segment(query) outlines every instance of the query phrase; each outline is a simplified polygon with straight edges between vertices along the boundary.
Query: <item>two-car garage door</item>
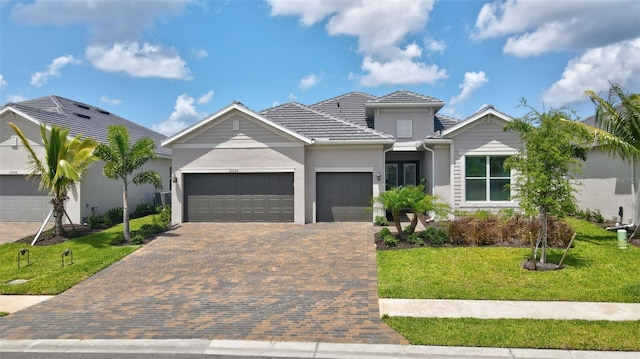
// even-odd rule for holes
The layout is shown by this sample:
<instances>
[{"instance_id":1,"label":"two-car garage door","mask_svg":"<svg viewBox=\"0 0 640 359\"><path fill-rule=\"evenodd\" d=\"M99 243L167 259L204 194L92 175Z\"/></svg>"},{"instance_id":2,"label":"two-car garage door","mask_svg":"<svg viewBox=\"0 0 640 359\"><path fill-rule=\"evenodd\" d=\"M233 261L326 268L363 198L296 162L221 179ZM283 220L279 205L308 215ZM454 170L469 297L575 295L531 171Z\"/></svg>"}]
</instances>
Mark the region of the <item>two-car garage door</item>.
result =
<instances>
[{"instance_id":1,"label":"two-car garage door","mask_svg":"<svg viewBox=\"0 0 640 359\"><path fill-rule=\"evenodd\" d=\"M294 218L293 179L293 173L200 173L200 174L184 174L184 190L185 206L184 211L185 221L198 222L293 222Z\"/></svg>"}]
</instances>

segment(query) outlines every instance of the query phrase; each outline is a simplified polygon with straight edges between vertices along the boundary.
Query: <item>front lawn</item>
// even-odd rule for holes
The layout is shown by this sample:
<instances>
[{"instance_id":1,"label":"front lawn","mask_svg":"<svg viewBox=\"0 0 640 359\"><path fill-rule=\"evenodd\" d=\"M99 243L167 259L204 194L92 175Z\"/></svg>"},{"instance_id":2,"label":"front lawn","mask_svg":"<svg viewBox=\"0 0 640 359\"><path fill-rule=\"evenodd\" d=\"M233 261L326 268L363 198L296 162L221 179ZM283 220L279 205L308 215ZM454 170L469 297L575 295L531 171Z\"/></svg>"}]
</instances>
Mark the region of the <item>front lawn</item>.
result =
<instances>
[{"instance_id":1,"label":"front lawn","mask_svg":"<svg viewBox=\"0 0 640 359\"><path fill-rule=\"evenodd\" d=\"M626 251L617 248L616 233L605 231L596 225L575 219L566 219L578 235L564 263L565 268L557 271L538 272L522 269L520 264L532 254L529 248L489 247L435 247L381 251L377 252L378 286L380 298L529 300L619 302L640 302L640 277L637 272L640 261L640 248L630 245ZM563 254L563 250L550 250L548 260L557 264Z\"/></svg>"},{"instance_id":2,"label":"front lawn","mask_svg":"<svg viewBox=\"0 0 640 359\"><path fill-rule=\"evenodd\" d=\"M120 260L140 247L139 245L131 245L115 246L111 245L112 241L122 235L122 224L103 231L78 238L70 239L62 243L48 246L33 246L23 243L9 243L0 245L0 294L9 294L53 295L61 293L101 270ZM153 224L153 215L131 220L131 231L136 230L145 224ZM30 257L30 265L26 266L27 256L21 256L21 268L17 268L18 253L21 248L28 248ZM74 264L68 265L70 261L70 256L65 257L65 266L62 268L62 253L67 249L72 251ZM8 284L8 282L19 279L29 280L22 284Z\"/></svg>"},{"instance_id":3,"label":"front lawn","mask_svg":"<svg viewBox=\"0 0 640 359\"><path fill-rule=\"evenodd\" d=\"M530 348L613 351L640 351L640 321L615 322L605 321L512 319L479 319L465 318L457 319L386 317L382 320L408 339L411 344L418 345L522 348Z\"/></svg>"}]
</instances>

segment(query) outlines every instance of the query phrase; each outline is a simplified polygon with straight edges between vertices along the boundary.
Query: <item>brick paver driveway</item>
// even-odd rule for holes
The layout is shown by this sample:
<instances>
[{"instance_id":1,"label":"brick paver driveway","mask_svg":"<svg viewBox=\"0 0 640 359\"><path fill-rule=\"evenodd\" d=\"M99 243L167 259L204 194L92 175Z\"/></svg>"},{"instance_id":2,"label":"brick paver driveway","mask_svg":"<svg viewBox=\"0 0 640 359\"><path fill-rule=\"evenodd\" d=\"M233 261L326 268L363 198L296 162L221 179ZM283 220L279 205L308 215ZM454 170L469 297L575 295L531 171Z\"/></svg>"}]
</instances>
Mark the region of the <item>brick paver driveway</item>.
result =
<instances>
[{"instance_id":1,"label":"brick paver driveway","mask_svg":"<svg viewBox=\"0 0 640 359\"><path fill-rule=\"evenodd\" d=\"M306 341L368 343L407 343L404 339L380 321L377 299L375 256L371 224L343 223L323 223L303 225L281 224L215 224L187 223L165 234L121 261L55 298L0 319L0 337L15 339L94 339L163 339L176 338ZM79 265L83 258L76 258Z\"/></svg>"}]
</instances>

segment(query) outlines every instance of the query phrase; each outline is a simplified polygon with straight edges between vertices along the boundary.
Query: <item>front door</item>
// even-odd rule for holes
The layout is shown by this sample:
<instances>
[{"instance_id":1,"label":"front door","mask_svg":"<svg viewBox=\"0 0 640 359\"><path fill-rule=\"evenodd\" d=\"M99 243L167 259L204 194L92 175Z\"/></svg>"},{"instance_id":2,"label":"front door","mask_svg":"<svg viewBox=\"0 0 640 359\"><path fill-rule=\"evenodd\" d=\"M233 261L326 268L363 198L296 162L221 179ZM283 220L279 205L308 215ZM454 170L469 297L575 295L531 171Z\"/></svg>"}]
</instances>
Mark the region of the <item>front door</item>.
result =
<instances>
[{"instance_id":1,"label":"front door","mask_svg":"<svg viewBox=\"0 0 640 359\"><path fill-rule=\"evenodd\" d=\"M386 163L386 189L389 189L401 186L417 185L419 182L418 176L419 172L419 166L417 161L395 161Z\"/></svg>"}]
</instances>

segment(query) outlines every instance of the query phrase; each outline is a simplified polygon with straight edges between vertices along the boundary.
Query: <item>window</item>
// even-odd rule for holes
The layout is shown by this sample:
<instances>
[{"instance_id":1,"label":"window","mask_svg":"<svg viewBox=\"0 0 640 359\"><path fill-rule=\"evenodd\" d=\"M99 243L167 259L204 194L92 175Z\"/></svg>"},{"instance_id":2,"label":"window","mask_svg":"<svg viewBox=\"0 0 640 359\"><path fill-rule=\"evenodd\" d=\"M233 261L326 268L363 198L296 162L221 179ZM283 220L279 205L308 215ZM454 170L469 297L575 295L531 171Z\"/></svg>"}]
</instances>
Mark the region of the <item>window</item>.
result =
<instances>
[{"instance_id":1,"label":"window","mask_svg":"<svg viewBox=\"0 0 640 359\"><path fill-rule=\"evenodd\" d=\"M397 120L397 137L400 138L411 138L412 136L412 120Z\"/></svg>"},{"instance_id":2,"label":"window","mask_svg":"<svg viewBox=\"0 0 640 359\"><path fill-rule=\"evenodd\" d=\"M386 190L400 186L418 185L418 162L405 162L400 161L396 162L386 162Z\"/></svg>"},{"instance_id":3,"label":"window","mask_svg":"<svg viewBox=\"0 0 640 359\"><path fill-rule=\"evenodd\" d=\"M510 201L510 191L509 186L511 178L509 171L505 170L504 165L507 156L467 156L465 159L465 195L466 201Z\"/></svg>"}]
</instances>

